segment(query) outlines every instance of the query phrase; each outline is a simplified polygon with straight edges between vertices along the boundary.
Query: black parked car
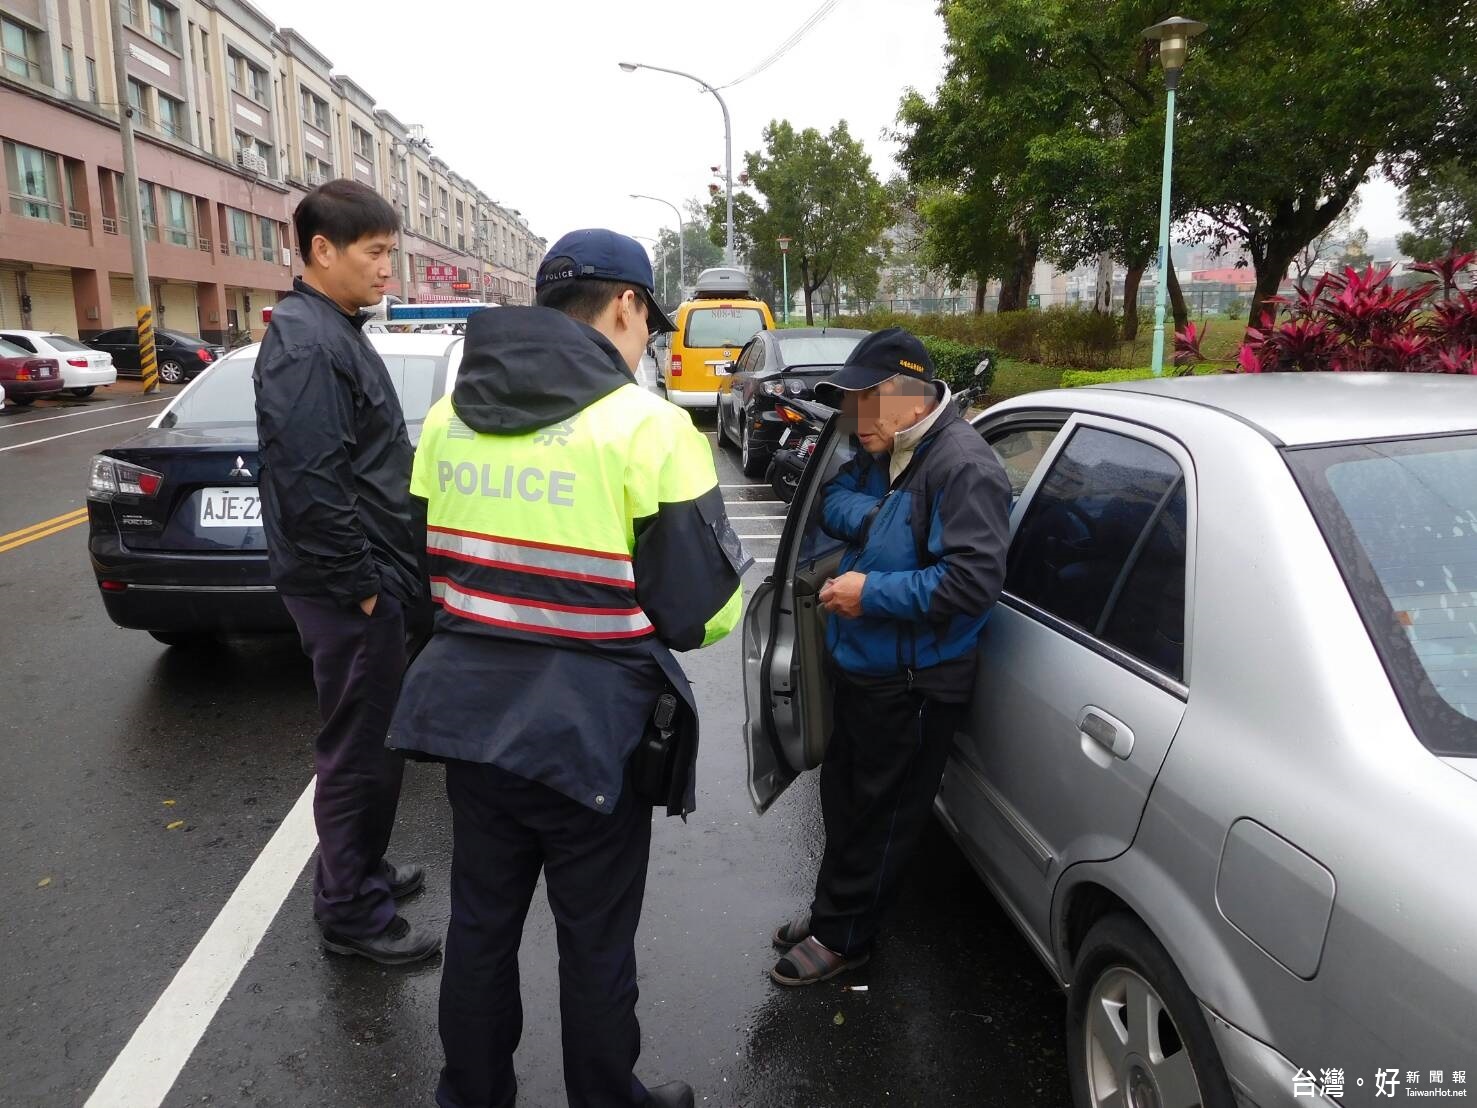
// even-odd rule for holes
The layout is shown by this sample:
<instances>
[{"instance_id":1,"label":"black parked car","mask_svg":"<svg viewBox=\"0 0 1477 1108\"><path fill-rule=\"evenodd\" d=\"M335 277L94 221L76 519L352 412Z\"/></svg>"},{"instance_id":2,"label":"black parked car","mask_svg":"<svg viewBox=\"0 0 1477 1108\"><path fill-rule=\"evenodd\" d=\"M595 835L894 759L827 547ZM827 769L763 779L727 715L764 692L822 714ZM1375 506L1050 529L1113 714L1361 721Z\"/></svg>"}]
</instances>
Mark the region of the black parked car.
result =
<instances>
[{"instance_id":1,"label":"black parked car","mask_svg":"<svg viewBox=\"0 0 1477 1108\"><path fill-rule=\"evenodd\" d=\"M294 627L269 577L258 489L259 460L252 372L259 344L232 352L182 392L146 430L93 458L87 493L90 556L106 610L115 625L148 631L156 640L172 646L192 645L222 634L288 631ZM400 399L413 443L430 405L448 389L460 360L461 337L429 334L375 334L369 338L386 365Z\"/></svg>"},{"instance_id":2,"label":"black parked car","mask_svg":"<svg viewBox=\"0 0 1477 1108\"><path fill-rule=\"evenodd\" d=\"M834 328L796 328L759 331L743 349L732 367L730 387L718 392L717 429L719 442L739 448L743 472L750 477L763 476L785 430L792 425L774 403L779 395L809 400L813 395L813 386L838 370L857 343L868 334L866 330Z\"/></svg>"},{"instance_id":3,"label":"black parked car","mask_svg":"<svg viewBox=\"0 0 1477 1108\"><path fill-rule=\"evenodd\" d=\"M165 383L178 384L193 378L225 354L225 349L219 345L208 343L200 337L179 332L155 329L156 361L160 380ZM111 354L119 377L141 377L141 369L138 336L135 327L122 327L105 331L92 338L82 340L86 346Z\"/></svg>"}]
</instances>

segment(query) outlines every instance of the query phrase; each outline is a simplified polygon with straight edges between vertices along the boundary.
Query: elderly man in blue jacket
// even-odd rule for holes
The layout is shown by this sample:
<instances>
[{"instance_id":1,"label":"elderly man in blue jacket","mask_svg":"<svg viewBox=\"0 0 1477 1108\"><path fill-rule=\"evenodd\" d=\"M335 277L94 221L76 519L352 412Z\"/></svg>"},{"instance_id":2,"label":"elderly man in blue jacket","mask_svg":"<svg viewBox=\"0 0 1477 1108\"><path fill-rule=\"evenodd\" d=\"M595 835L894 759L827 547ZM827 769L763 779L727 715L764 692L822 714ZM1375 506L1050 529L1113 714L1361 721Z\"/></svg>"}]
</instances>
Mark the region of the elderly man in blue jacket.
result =
<instances>
[{"instance_id":1,"label":"elderly man in blue jacket","mask_svg":"<svg viewBox=\"0 0 1477 1108\"><path fill-rule=\"evenodd\" d=\"M823 491L823 527L846 545L838 573L819 593L827 615L827 649L835 692L834 727L823 763L820 786L826 842L810 913L777 929L773 942L785 952L770 973L775 982L792 987L822 981L864 963L928 818L955 732L963 721L973 687L977 641L1003 583L1008 542L1009 481L993 451L958 413L922 342L898 327L863 339L840 371L816 389L821 400L839 405L860 449Z\"/></svg>"}]
</instances>

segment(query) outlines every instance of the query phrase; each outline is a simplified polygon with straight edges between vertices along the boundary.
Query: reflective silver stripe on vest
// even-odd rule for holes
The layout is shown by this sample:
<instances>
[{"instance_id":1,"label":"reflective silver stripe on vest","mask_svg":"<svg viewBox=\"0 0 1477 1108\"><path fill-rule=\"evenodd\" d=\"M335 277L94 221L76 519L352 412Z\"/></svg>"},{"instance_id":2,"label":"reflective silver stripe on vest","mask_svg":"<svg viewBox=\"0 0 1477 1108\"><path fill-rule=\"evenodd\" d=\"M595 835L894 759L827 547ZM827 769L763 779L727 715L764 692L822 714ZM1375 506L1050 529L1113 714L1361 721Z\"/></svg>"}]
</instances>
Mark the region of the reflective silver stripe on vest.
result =
<instances>
[{"instance_id":1,"label":"reflective silver stripe on vest","mask_svg":"<svg viewBox=\"0 0 1477 1108\"><path fill-rule=\"evenodd\" d=\"M461 560L490 566L604 584L633 587L635 582L633 567L629 557L531 544L489 536L481 536L435 527L427 527L427 547L429 551Z\"/></svg>"},{"instance_id":2,"label":"reflective silver stripe on vest","mask_svg":"<svg viewBox=\"0 0 1477 1108\"><path fill-rule=\"evenodd\" d=\"M653 628L645 613L639 608L621 610L586 608L538 603L462 588L446 578L432 577L431 582L432 597L449 611L474 621L521 631L582 639L618 639L638 637L652 632Z\"/></svg>"}]
</instances>

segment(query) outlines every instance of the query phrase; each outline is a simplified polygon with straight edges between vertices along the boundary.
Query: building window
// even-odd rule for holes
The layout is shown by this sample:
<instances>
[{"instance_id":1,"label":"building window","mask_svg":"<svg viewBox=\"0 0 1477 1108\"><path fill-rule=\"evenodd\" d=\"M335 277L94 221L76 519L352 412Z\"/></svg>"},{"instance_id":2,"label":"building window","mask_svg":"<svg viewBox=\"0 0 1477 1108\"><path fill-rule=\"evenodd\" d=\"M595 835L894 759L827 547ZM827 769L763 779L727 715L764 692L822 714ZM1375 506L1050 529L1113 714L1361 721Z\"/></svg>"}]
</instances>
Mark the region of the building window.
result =
<instances>
[{"instance_id":1,"label":"building window","mask_svg":"<svg viewBox=\"0 0 1477 1108\"><path fill-rule=\"evenodd\" d=\"M148 34L153 41L171 50L178 51L178 12L173 8L157 0L149 0L148 6L149 14Z\"/></svg>"},{"instance_id":2,"label":"building window","mask_svg":"<svg viewBox=\"0 0 1477 1108\"><path fill-rule=\"evenodd\" d=\"M141 218L145 238L151 241L158 241L159 237L158 219L154 196L153 185L145 181L139 181L139 199Z\"/></svg>"},{"instance_id":3,"label":"building window","mask_svg":"<svg viewBox=\"0 0 1477 1108\"><path fill-rule=\"evenodd\" d=\"M94 59L89 57L86 61L88 84L88 94L89 98L92 102L96 103L98 99L98 93L96 63Z\"/></svg>"},{"instance_id":4,"label":"building window","mask_svg":"<svg viewBox=\"0 0 1477 1108\"><path fill-rule=\"evenodd\" d=\"M424 235L429 238L432 234L432 230L430 217L422 212L420 218L421 230Z\"/></svg>"},{"instance_id":5,"label":"building window","mask_svg":"<svg viewBox=\"0 0 1477 1108\"><path fill-rule=\"evenodd\" d=\"M373 164L374 154L374 143L373 136L366 130L353 123L352 128L353 145L356 153Z\"/></svg>"},{"instance_id":6,"label":"building window","mask_svg":"<svg viewBox=\"0 0 1477 1108\"><path fill-rule=\"evenodd\" d=\"M439 206L439 211L444 217L448 210L448 194L445 188L438 189Z\"/></svg>"},{"instance_id":7,"label":"building window","mask_svg":"<svg viewBox=\"0 0 1477 1108\"><path fill-rule=\"evenodd\" d=\"M252 242L248 215L243 211L229 207L228 214L230 239L232 252L237 256L249 258L253 255L254 250Z\"/></svg>"},{"instance_id":8,"label":"building window","mask_svg":"<svg viewBox=\"0 0 1477 1108\"><path fill-rule=\"evenodd\" d=\"M331 163L309 154L304 154L304 178L308 183L316 186L330 180L333 174Z\"/></svg>"},{"instance_id":9,"label":"building window","mask_svg":"<svg viewBox=\"0 0 1477 1108\"><path fill-rule=\"evenodd\" d=\"M173 245L192 247L194 234L193 201L191 197L172 189L163 189L164 193L167 241Z\"/></svg>"},{"instance_id":10,"label":"building window","mask_svg":"<svg viewBox=\"0 0 1477 1108\"><path fill-rule=\"evenodd\" d=\"M159 129L165 134L173 138L180 139L184 138L183 120L184 116L183 103L159 92L157 96Z\"/></svg>"},{"instance_id":11,"label":"building window","mask_svg":"<svg viewBox=\"0 0 1477 1108\"><path fill-rule=\"evenodd\" d=\"M62 50L65 84L65 90L68 96L73 98L77 97L74 57L71 47L63 45Z\"/></svg>"},{"instance_id":12,"label":"building window","mask_svg":"<svg viewBox=\"0 0 1477 1108\"><path fill-rule=\"evenodd\" d=\"M127 80L127 96L128 104L138 118L145 121L149 121L149 114L147 110L148 94L145 85L130 76Z\"/></svg>"},{"instance_id":13,"label":"building window","mask_svg":"<svg viewBox=\"0 0 1477 1108\"><path fill-rule=\"evenodd\" d=\"M417 173L418 196L422 199L428 201L430 196L430 186L429 179L425 174Z\"/></svg>"},{"instance_id":14,"label":"building window","mask_svg":"<svg viewBox=\"0 0 1477 1108\"><path fill-rule=\"evenodd\" d=\"M60 223L65 221L61 175L61 162L57 155L7 140L4 144L5 167L10 187L10 212L28 218Z\"/></svg>"},{"instance_id":15,"label":"building window","mask_svg":"<svg viewBox=\"0 0 1477 1108\"><path fill-rule=\"evenodd\" d=\"M327 133L329 129L328 103L304 87L301 91L303 118L306 122L312 123L319 130Z\"/></svg>"},{"instance_id":16,"label":"building window","mask_svg":"<svg viewBox=\"0 0 1477 1108\"><path fill-rule=\"evenodd\" d=\"M42 78L40 34L27 26L9 19L0 18L0 48L3 52L3 64L6 71L14 75L39 82Z\"/></svg>"},{"instance_id":17,"label":"building window","mask_svg":"<svg viewBox=\"0 0 1477 1108\"><path fill-rule=\"evenodd\" d=\"M261 255L264 261L275 263L279 261L276 251L277 235L277 226L275 222L265 217L259 217L259 228Z\"/></svg>"}]
</instances>

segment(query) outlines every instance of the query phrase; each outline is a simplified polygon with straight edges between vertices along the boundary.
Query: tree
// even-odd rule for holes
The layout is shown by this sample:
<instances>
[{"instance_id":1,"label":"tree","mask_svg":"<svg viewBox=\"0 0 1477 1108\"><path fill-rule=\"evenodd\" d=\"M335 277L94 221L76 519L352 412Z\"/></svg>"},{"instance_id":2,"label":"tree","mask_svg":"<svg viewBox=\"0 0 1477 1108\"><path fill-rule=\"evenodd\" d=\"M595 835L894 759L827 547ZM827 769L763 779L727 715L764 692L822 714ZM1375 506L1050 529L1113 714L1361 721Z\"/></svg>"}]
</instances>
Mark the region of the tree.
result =
<instances>
[{"instance_id":1,"label":"tree","mask_svg":"<svg viewBox=\"0 0 1477 1108\"><path fill-rule=\"evenodd\" d=\"M843 120L826 135L812 127L799 132L787 121L772 121L764 131L765 150L745 153L745 170L764 203L742 194L735 197L735 233L756 277L762 273L777 285L782 265L777 240L783 235L791 238L792 278L797 267L806 306L806 322L813 322L812 296L829 279L875 290L880 257L875 247L890 218L887 192L871 168L871 161L862 144L851 136ZM713 219L724 200L720 194L710 205L710 235L722 235L722 218Z\"/></svg>"},{"instance_id":2,"label":"tree","mask_svg":"<svg viewBox=\"0 0 1477 1108\"><path fill-rule=\"evenodd\" d=\"M658 300L668 308L675 307L685 296L684 287L690 287L702 270L723 264L721 243L714 243L708 232L709 214L701 200L691 199L683 205L686 209L682 247L684 251L679 251L677 230L664 227L659 237L659 248L669 259L666 283L658 289ZM686 268L685 279L680 279L677 272L678 260L685 250Z\"/></svg>"},{"instance_id":3,"label":"tree","mask_svg":"<svg viewBox=\"0 0 1477 1108\"><path fill-rule=\"evenodd\" d=\"M1336 259L1339 251L1352 234L1352 219L1358 207L1357 200L1350 204L1336 220L1306 244L1293 261L1294 284L1301 287L1320 262L1331 262Z\"/></svg>"},{"instance_id":4,"label":"tree","mask_svg":"<svg viewBox=\"0 0 1477 1108\"><path fill-rule=\"evenodd\" d=\"M1338 266L1341 271L1346 268L1363 269L1372 264L1374 260L1368 249L1369 233L1366 228L1360 227L1347 236L1338 257Z\"/></svg>"},{"instance_id":5,"label":"tree","mask_svg":"<svg viewBox=\"0 0 1477 1108\"><path fill-rule=\"evenodd\" d=\"M1413 230L1399 237L1398 248L1419 261L1429 261L1451 254L1458 254L1477 249L1477 171L1471 164L1449 161L1435 164L1413 175L1408 182L1401 209L1403 217L1412 224Z\"/></svg>"}]
</instances>

